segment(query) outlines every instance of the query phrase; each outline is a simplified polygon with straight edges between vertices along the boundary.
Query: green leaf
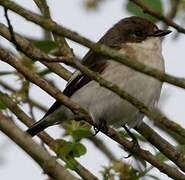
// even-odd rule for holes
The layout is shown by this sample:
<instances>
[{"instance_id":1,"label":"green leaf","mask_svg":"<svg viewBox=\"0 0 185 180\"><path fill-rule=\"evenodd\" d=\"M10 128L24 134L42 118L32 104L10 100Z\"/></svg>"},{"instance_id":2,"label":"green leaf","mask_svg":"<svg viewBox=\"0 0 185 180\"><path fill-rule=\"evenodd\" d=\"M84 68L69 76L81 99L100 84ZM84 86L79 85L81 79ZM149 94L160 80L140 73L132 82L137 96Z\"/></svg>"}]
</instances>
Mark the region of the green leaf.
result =
<instances>
[{"instance_id":1,"label":"green leaf","mask_svg":"<svg viewBox=\"0 0 185 180\"><path fill-rule=\"evenodd\" d=\"M70 142L68 142L64 140L60 139L61 140L57 140L58 146L56 151L58 156L62 158L69 156L69 154L71 154L73 147L72 143Z\"/></svg>"},{"instance_id":2,"label":"green leaf","mask_svg":"<svg viewBox=\"0 0 185 180\"><path fill-rule=\"evenodd\" d=\"M0 110L3 110L7 108L6 104L4 104L4 103L0 101Z\"/></svg>"},{"instance_id":3,"label":"green leaf","mask_svg":"<svg viewBox=\"0 0 185 180\"><path fill-rule=\"evenodd\" d=\"M55 150L58 156L62 158L68 159L68 157L79 157L85 154L86 153L86 149L84 145L78 142L68 142L64 140L57 140L58 146Z\"/></svg>"},{"instance_id":4,"label":"green leaf","mask_svg":"<svg viewBox=\"0 0 185 180\"><path fill-rule=\"evenodd\" d=\"M55 42L48 40L42 40L40 41L33 41L34 45L41 50L47 53L49 53L49 52L57 47L57 44Z\"/></svg>"},{"instance_id":5,"label":"green leaf","mask_svg":"<svg viewBox=\"0 0 185 180\"><path fill-rule=\"evenodd\" d=\"M144 17L148 19L153 22L157 22L159 20L155 18L154 17L143 12L143 10L131 1L129 0L127 2L127 10L131 13L136 16ZM163 13L163 7L161 1L162 0L142 0L142 2L151 8L155 11L161 14Z\"/></svg>"},{"instance_id":6,"label":"green leaf","mask_svg":"<svg viewBox=\"0 0 185 180\"><path fill-rule=\"evenodd\" d=\"M57 139L56 141L58 145L54 147L53 148L56 153L58 157L64 160L66 164L66 167L71 169L72 170L77 170L77 166L76 162L73 158L73 152L74 146L72 142L68 142L64 140L60 139Z\"/></svg>"},{"instance_id":7,"label":"green leaf","mask_svg":"<svg viewBox=\"0 0 185 180\"><path fill-rule=\"evenodd\" d=\"M72 131L72 136L74 140L75 141L79 141L83 138L88 138L93 135L91 133L89 130L90 129L80 128L78 129L76 129Z\"/></svg>"},{"instance_id":8,"label":"green leaf","mask_svg":"<svg viewBox=\"0 0 185 180\"><path fill-rule=\"evenodd\" d=\"M76 142L74 143L73 144L73 157L79 157L85 154L87 150L86 149L86 148L83 144Z\"/></svg>"},{"instance_id":9,"label":"green leaf","mask_svg":"<svg viewBox=\"0 0 185 180\"><path fill-rule=\"evenodd\" d=\"M66 167L72 169L70 170L75 170L73 171L77 170L77 163L73 160L75 159L70 158L65 161L66 163Z\"/></svg>"}]
</instances>

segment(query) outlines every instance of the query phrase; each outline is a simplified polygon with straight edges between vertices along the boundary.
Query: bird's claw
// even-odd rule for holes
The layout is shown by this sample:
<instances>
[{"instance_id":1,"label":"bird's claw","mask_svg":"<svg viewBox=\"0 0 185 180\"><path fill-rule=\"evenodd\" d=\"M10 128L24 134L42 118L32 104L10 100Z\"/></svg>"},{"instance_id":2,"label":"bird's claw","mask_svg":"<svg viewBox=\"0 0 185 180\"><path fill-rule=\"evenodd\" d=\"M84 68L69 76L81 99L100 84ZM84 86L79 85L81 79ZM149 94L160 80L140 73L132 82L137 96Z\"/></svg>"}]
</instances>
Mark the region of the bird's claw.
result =
<instances>
[{"instance_id":1,"label":"bird's claw","mask_svg":"<svg viewBox=\"0 0 185 180\"><path fill-rule=\"evenodd\" d=\"M131 152L134 152L138 150L139 148L140 150L140 147L136 137L135 137L127 127L128 126L123 125L125 126L122 126L132 139L132 141L131 141L133 144L131 150L132 148ZM132 156L132 153L129 154L129 155L124 158L128 158Z\"/></svg>"},{"instance_id":2,"label":"bird's claw","mask_svg":"<svg viewBox=\"0 0 185 180\"><path fill-rule=\"evenodd\" d=\"M132 152L138 151L140 148L140 146L136 138L133 138L131 142L133 143L131 150L132 148ZM126 159L132 156L132 153L129 153L128 156L124 157Z\"/></svg>"}]
</instances>

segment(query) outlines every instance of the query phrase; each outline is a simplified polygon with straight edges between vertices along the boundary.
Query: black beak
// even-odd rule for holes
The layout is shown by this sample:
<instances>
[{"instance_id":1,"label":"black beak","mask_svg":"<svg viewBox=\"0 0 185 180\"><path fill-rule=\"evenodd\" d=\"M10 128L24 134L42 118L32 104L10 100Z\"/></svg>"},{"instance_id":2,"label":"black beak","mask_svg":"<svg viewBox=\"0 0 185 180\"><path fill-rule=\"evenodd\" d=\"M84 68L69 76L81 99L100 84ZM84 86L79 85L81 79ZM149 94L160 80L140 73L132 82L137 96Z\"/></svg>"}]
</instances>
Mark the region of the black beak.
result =
<instances>
[{"instance_id":1,"label":"black beak","mask_svg":"<svg viewBox=\"0 0 185 180\"><path fill-rule=\"evenodd\" d=\"M172 32L171 30L160 30L160 29L156 31L150 36L159 37L161 37L166 35Z\"/></svg>"}]
</instances>

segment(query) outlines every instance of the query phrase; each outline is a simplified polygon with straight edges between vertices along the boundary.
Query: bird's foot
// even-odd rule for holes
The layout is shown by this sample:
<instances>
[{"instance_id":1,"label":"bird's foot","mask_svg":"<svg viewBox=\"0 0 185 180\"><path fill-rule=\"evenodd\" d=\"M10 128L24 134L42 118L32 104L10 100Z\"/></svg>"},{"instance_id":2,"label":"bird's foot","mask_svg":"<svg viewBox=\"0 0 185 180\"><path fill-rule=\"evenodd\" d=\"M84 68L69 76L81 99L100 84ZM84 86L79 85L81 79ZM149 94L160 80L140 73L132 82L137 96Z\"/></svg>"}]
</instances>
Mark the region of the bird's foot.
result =
<instances>
[{"instance_id":1,"label":"bird's foot","mask_svg":"<svg viewBox=\"0 0 185 180\"><path fill-rule=\"evenodd\" d=\"M139 144L136 138L134 140L133 138L131 142L133 143L131 150L132 148L132 152L138 151L140 148ZM132 153L129 153L128 156L124 157L127 158L128 158L132 156Z\"/></svg>"},{"instance_id":2,"label":"bird's foot","mask_svg":"<svg viewBox=\"0 0 185 180\"><path fill-rule=\"evenodd\" d=\"M132 148L132 152L134 152L138 150L139 148L140 150L140 147L137 139L127 127L127 126L124 125L122 126L132 139L132 144L133 142ZM128 158L132 156L132 153L131 153L126 157L124 158Z\"/></svg>"}]
</instances>

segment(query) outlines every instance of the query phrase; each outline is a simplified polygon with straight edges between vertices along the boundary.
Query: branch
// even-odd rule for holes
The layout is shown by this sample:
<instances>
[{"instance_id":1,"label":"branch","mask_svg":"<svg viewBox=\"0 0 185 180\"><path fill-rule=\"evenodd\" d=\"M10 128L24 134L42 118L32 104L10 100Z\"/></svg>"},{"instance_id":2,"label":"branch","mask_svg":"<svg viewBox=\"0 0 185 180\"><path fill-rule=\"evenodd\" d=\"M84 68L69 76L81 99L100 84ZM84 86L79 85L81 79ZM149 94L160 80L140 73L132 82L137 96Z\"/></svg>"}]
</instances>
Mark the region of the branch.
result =
<instances>
[{"instance_id":1,"label":"branch","mask_svg":"<svg viewBox=\"0 0 185 180\"><path fill-rule=\"evenodd\" d=\"M171 20L170 18L166 17L158 12L155 11L151 8L139 0L129 0L134 3L142 9L143 9L144 13L150 14L151 15L164 22L169 26L170 26L176 29L178 32L185 33L185 29Z\"/></svg>"},{"instance_id":2,"label":"branch","mask_svg":"<svg viewBox=\"0 0 185 180\"><path fill-rule=\"evenodd\" d=\"M161 81L169 83L182 88L185 88L185 79L183 78L178 78L168 74L164 73L159 70L158 69L149 67L135 60L131 59L127 56L111 48L105 46L98 43L96 44L80 35L64 27L57 24L53 21L49 19L46 19L41 16L37 15L37 14L25 9L13 2L8 0L4 1L5 0L0 0L0 5L10 9L16 13L33 22L39 25L45 29L49 30L59 35L64 36L89 48L96 53L108 57L117 61L135 70L143 73L158 79ZM46 60L52 62L52 58L48 59L45 56Z\"/></svg>"},{"instance_id":3,"label":"branch","mask_svg":"<svg viewBox=\"0 0 185 180\"><path fill-rule=\"evenodd\" d=\"M69 57L73 57L74 56L73 53L72 49L69 46L64 38L65 37L59 36L57 36L54 32L53 34L54 38L57 43L57 44L59 48L58 50L61 56L62 55ZM51 17L48 5L47 4L46 0L34 0L34 1L37 5L43 15L43 17L50 19L51 19Z\"/></svg>"},{"instance_id":4,"label":"branch","mask_svg":"<svg viewBox=\"0 0 185 180\"><path fill-rule=\"evenodd\" d=\"M108 82L107 82L102 78L88 69L78 62L77 61L73 61L70 63L75 64L75 65L81 72L87 75L92 79L97 81L98 82L103 86L111 90L117 94L121 97L127 100L140 110L143 113L154 120L155 121L165 121L166 117L158 112L158 115L154 113L146 106L141 102L131 96L127 93L122 91L112 83ZM184 171L185 171L185 167L184 160L185 162L185 157L183 153L180 153L174 149L174 147L156 133L150 128L143 125L138 128L139 132L143 135L155 146L164 154L170 159ZM175 131L174 126L170 126L172 125L172 123L167 126L170 127ZM175 127L179 127L178 130L182 130L183 128L179 126L175 126ZM184 129L183 131L179 133L182 134L184 133ZM170 120L167 121L170 122Z\"/></svg>"},{"instance_id":5,"label":"branch","mask_svg":"<svg viewBox=\"0 0 185 180\"><path fill-rule=\"evenodd\" d=\"M35 47L32 43L25 38L20 35L16 33L14 33L14 34L17 44L19 44L20 49L24 54L33 59L41 60L42 63L46 66L52 71L54 72L62 78L68 81L71 76L71 72L66 69L61 65L57 63L48 63L45 61L42 60L47 59L51 59L51 57L50 57L39 49ZM12 41L12 39L8 28L4 25L0 23L0 34L5 38L10 41Z\"/></svg>"},{"instance_id":6,"label":"branch","mask_svg":"<svg viewBox=\"0 0 185 180\"><path fill-rule=\"evenodd\" d=\"M119 87L112 83L103 79L102 77L90 70L86 67L84 66L78 61L73 60L71 63L72 63L83 73L87 75L92 79L97 81L98 82L103 86L109 89L117 94L122 98L125 99L131 103L137 108L141 111L140 112L145 114L150 118L154 119L163 118L163 116L161 117L157 114L153 113L148 107L129 94L123 90L122 91ZM38 76L39 75L32 73L30 74L28 69L24 67L23 68L22 64L12 57L12 56L2 49L0 49L0 57L6 62L11 65L24 75L24 76L30 80L32 77L31 81L33 82L48 92L49 88L45 88L50 84L45 84L48 82L44 82L42 78L36 76ZM50 93L53 97L57 99L60 98L60 101L62 101L64 105L65 105L71 109L74 113L79 115L80 119L89 117L88 112L87 114L86 110L84 115L84 110L78 105L62 94L56 89L55 92L51 93L51 89L53 92L54 87L49 87L50 89ZM181 169L185 171L185 164L177 163ZM173 154L171 157L171 154L167 154L167 157L173 161L174 161L174 159ZM173 152L178 152L174 149L173 147ZM90 119L90 123L92 123L91 118ZM40 78L40 83L39 81Z\"/></svg>"},{"instance_id":7,"label":"branch","mask_svg":"<svg viewBox=\"0 0 185 180\"><path fill-rule=\"evenodd\" d=\"M47 4L45 0L33 0L38 7L43 16L43 17L48 18L50 18L49 6L48 8ZM44 39L48 39L51 40L52 36L51 38L51 33L45 30L43 30L44 32Z\"/></svg>"},{"instance_id":8,"label":"branch","mask_svg":"<svg viewBox=\"0 0 185 180\"><path fill-rule=\"evenodd\" d=\"M169 19L174 19L176 17L178 10L180 3L181 5L181 0L174 0L176 1L171 0L171 5L170 10L167 16L168 16Z\"/></svg>"},{"instance_id":9,"label":"branch","mask_svg":"<svg viewBox=\"0 0 185 180\"><path fill-rule=\"evenodd\" d=\"M26 39L19 35L20 34L14 33L15 39L16 37L17 42L21 48L22 49L24 49L31 53L32 53L31 57L37 57L38 53L36 50L36 47L32 46L34 45ZM96 146L104 152L107 157L114 161L116 161L116 159L109 149L98 139L95 137L91 139L90 139L95 145ZM10 34L7 27L0 23L0 34L5 38L11 41ZM30 99L30 102L36 107L45 112L47 111L47 109L34 100L32 99ZM11 87L7 84L1 81L0 80L0 85L12 92L13 92L17 91ZM68 80L71 75L69 71L69 75L65 75L65 79ZM60 74L57 70L56 68L55 72L57 71L57 74ZM54 64L49 63L47 64L52 65ZM24 53L27 54L28 54L29 57L29 53ZM55 66L51 66L53 67Z\"/></svg>"},{"instance_id":10,"label":"branch","mask_svg":"<svg viewBox=\"0 0 185 180\"><path fill-rule=\"evenodd\" d=\"M34 122L17 106L17 104L11 100L11 98L9 98L6 94L0 93L0 98L2 102L4 102L11 111L25 124L28 126L32 126L30 125ZM54 140L47 134L44 132L43 132L39 134L39 136L52 150L55 145L56 147L56 144ZM153 160L155 164L155 158L151 156L147 159L152 159L152 162ZM163 167L167 168L166 167L162 165L162 167ZM118 137L117 133L116 136ZM83 175L82 177L84 177ZM120 140L120 137L119 138ZM150 156L150 153L149 154Z\"/></svg>"},{"instance_id":11,"label":"branch","mask_svg":"<svg viewBox=\"0 0 185 180\"><path fill-rule=\"evenodd\" d=\"M156 122L158 121L163 122L167 125L166 126L170 127L174 132L178 131L179 133L180 134L184 136L184 134L185 130L182 128L178 125L174 126L174 123L173 126L171 126L167 123L165 122L172 122L166 118L165 117L165 116L159 114L156 118L154 113L153 115L152 113L152 116L150 111L150 115L146 114L147 113L141 110L146 109L147 109L147 107L142 105L139 101L138 103L134 103L134 104L137 108L139 107L140 111L143 112L151 118L154 118ZM20 37L18 36L16 36L18 44L19 43L20 43L20 47L22 47L22 44L20 40L19 41ZM101 82L98 80L100 80L98 76L98 79L94 79L99 81L97 82ZM131 98L130 100L129 100L127 96L126 99L130 101L131 99L131 103L132 102ZM85 74L86 74L89 76L90 76L86 71ZM103 83L104 84L100 83L101 84L105 86L104 81ZM83 73L85 72L81 69L79 70L83 71ZM79 68L79 64L78 66L75 67ZM180 128L177 129L177 127L180 127ZM117 94L117 91L113 91L116 92ZM138 106L139 103L140 107ZM34 56L33 54L32 57ZM112 86L111 84L110 86ZM124 97L125 98L125 94ZM175 130L174 128L175 126ZM24 46L23 47L24 49ZM92 76L91 77L92 79ZM123 95L122 96L123 98ZM165 155L165 152L164 153ZM173 158L173 155L172 156Z\"/></svg>"},{"instance_id":12,"label":"branch","mask_svg":"<svg viewBox=\"0 0 185 180\"><path fill-rule=\"evenodd\" d=\"M155 123L160 127L161 125L164 129L164 126L166 130L170 130L172 132L176 134L171 135L173 134L169 133L170 135L176 139L175 136L176 138L176 135L180 136L183 140L184 143L185 141L185 129L182 127L177 123L165 117L165 115L164 115L158 110L154 112L157 114L160 114L161 116L161 118L156 118L154 123Z\"/></svg>"},{"instance_id":13,"label":"branch","mask_svg":"<svg viewBox=\"0 0 185 180\"><path fill-rule=\"evenodd\" d=\"M33 57L35 56L34 60L38 56L38 52L36 52L36 47L30 42L26 39L21 36L20 34L16 33L14 33L15 38L17 42L21 48L28 56L29 58L30 54L31 52L31 57ZM94 140L94 138L90 140L95 144L95 145L99 147L100 145L102 148L102 149L107 156L109 158L110 158L115 161L116 159L112 153L111 153L109 149L106 148L104 144L97 139L97 141ZM5 38L10 41L11 40L11 36L7 27L0 23L0 34ZM0 81L0 85L1 85L7 89L11 88L10 87L8 84L4 84L6 83ZM65 76L66 80L68 80L71 75L70 73L69 75ZM32 104L38 106L36 105L39 105L32 100L31 101ZM54 63L49 63L47 64L51 65ZM9 90L12 91L12 88ZM30 52L30 53L26 53L26 52ZM57 71L58 72L58 71L57 69L55 72ZM30 50L28 49L29 47L30 49ZM59 71L60 72L60 69Z\"/></svg>"},{"instance_id":14,"label":"branch","mask_svg":"<svg viewBox=\"0 0 185 180\"><path fill-rule=\"evenodd\" d=\"M155 125L159 128L167 133L177 142L179 143L177 144L185 144L185 138L181 136L178 132L174 131L169 128L166 128L168 127L164 125L157 122L154 122L154 126ZM170 122L173 122L171 124L173 127L173 123L175 128L175 125L173 121ZM184 133L184 128L181 127L183 130ZM179 123L178 126L180 126Z\"/></svg>"},{"instance_id":15,"label":"branch","mask_svg":"<svg viewBox=\"0 0 185 180\"><path fill-rule=\"evenodd\" d=\"M31 126L34 122L31 118L24 113L17 105L7 94L3 93L0 90L0 99L11 111L12 112L16 115L18 119L26 125L26 126L31 127ZM96 180L97 178L90 172L77 161L74 159L72 160L75 162L76 168L75 170L77 174L79 174L82 178L92 180ZM43 132L38 135L42 140L45 144L46 144L54 151L58 145L56 141L50 136L47 133ZM64 159L61 160L65 161Z\"/></svg>"},{"instance_id":16,"label":"branch","mask_svg":"<svg viewBox=\"0 0 185 180\"><path fill-rule=\"evenodd\" d=\"M15 36L14 33L13 28L11 24L10 20L8 16L8 10L5 6L4 10L5 14L5 19L6 17L7 22L9 29L8 27L8 31L10 34L10 41L12 41L12 42L15 46L17 50L26 54L26 53L30 54L29 51L30 49L31 51L31 53L34 49L36 54L40 55L41 60L43 57L43 59L48 58L48 55L43 53L39 49L35 48L32 44L28 42L27 46L28 45L32 45L27 49L24 45L25 48L22 49L17 41ZM71 75L69 71L64 68L60 65L56 64L57 65L51 65L46 62L43 62L43 64L50 68L52 70L57 74L63 78L68 80L70 75ZM63 50L68 51L64 48L63 46ZM58 70L57 72L55 71ZM63 41L65 41L64 39ZM65 45L65 42L64 43Z\"/></svg>"},{"instance_id":17,"label":"branch","mask_svg":"<svg viewBox=\"0 0 185 180\"><path fill-rule=\"evenodd\" d=\"M73 179L77 179L73 176L64 168L53 158L40 146L33 141L30 136L20 130L11 120L7 118L1 113L0 114L0 127L1 131L5 134L11 139L33 158L41 167L44 171L46 173L50 176L54 178L54 179L61 180L62 178L70 180Z\"/></svg>"},{"instance_id":18,"label":"branch","mask_svg":"<svg viewBox=\"0 0 185 180\"><path fill-rule=\"evenodd\" d=\"M52 59L48 56L35 47L34 45L27 40L18 34L14 33L17 42L22 50L26 55L35 59L51 59L52 62ZM163 115L159 113L158 117L161 117L159 118L155 118L155 122L162 123L165 127L169 128L173 131L177 133L183 137L185 137L185 129L181 127L181 126L174 122L168 119ZM5 38L9 40L11 40L11 36L9 33L8 28L1 24L0 25L0 34ZM62 72L62 76L66 79L68 80L71 75L70 73L66 71L66 72L61 71L58 67L55 71L57 74L61 74L59 73ZM59 61L63 61L65 59L61 59L59 56ZM48 63L48 65L53 65L50 63ZM69 63L67 58L66 62L68 62ZM75 67L79 68L78 66ZM56 65L52 66L55 67L55 66ZM87 72L86 74L88 75ZM156 111L155 113L157 113Z\"/></svg>"},{"instance_id":19,"label":"branch","mask_svg":"<svg viewBox=\"0 0 185 180\"><path fill-rule=\"evenodd\" d=\"M29 102L34 106L40 110L44 112L48 111L47 110L47 108L38 102L33 99L29 99ZM15 89L8 84L0 80L0 86L1 86L5 89L11 92L12 93L14 93L18 90L16 89Z\"/></svg>"},{"instance_id":20,"label":"branch","mask_svg":"<svg viewBox=\"0 0 185 180\"><path fill-rule=\"evenodd\" d=\"M170 166L166 165L168 164L163 163L158 160L153 156L152 155L149 151L144 150L140 148L138 149L134 149L133 146L132 142L130 142L123 138L118 135L114 129L109 128L107 135L108 136L112 139L116 141L117 142L122 145L131 152L147 161L155 167L156 167L162 172L166 171L165 174L167 174L170 178L173 173L173 178L176 179L177 178L183 179L185 178L184 174L183 177L181 173L181 176L178 171L178 173L179 175L176 174L177 170L173 169L172 170L171 172L168 171ZM174 175L177 176L174 178Z\"/></svg>"},{"instance_id":21,"label":"branch","mask_svg":"<svg viewBox=\"0 0 185 180\"><path fill-rule=\"evenodd\" d=\"M38 53L31 53L33 52L32 49L34 48L32 48L29 50L27 50L27 47L32 47L33 45L28 42L30 41L27 41L20 36L16 35L16 40L19 45L25 53L29 56L30 56L34 58L38 58L40 57L45 58L45 57L49 59L50 58L52 62L53 59L47 56L47 54L36 52ZM164 121L168 119L166 118L165 117L165 116L159 114L156 119L155 117L154 116L156 115L149 115L145 112L141 110L143 109L147 109L147 107L142 104L137 100L133 100L136 102L131 104L135 105L138 109L139 108L141 112L145 113L147 115L151 118L155 119L157 121L165 122ZM89 76L91 76L91 78L97 80L95 81L101 82L97 79L99 79L99 77L95 78L87 72L84 66L82 67L78 66L81 64L77 63L76 62L76 61L72 59L71 60L69 59L65 60L65 59L58 58L61 62L62 60L66 63L67 62L68 64L70 60L71 62L71 64L76 66L76 68L80 69L82 72ZM9 32L5 33L9 30L5 27L3 25L2 28L0 30L4 37L8 39L10 39L10 35L7 33ZM114 90L106 86L105 85L105 80L103 83L102 81L102 85L110 89L117 93L116 89ZM128 99L128 97L124 97L127 95L119 95L122 96L126 99L131 102L133 101L132 98ZM185 131L179 131L181 132L180 134ZM140 106L140 107L137 105L138 103ZM85 69L85 70L82 70L82 68ZM109 82L106 83L107 85ZM173 127L172 125L171 127ZM181 128L180 130L182 130ZM92 72L91 73L92 75Z\"/></svg>"},{"instance_id":22,"label":"branch","mask_svg":"<svg viewBox=\"0 0 185 180\"><path fill-rule=\"evenodd\" d=\"M81 119L85 119L86 121L92 125L95 125L92 120L88 113L85 110L81 109L79 105L73 102L69 98L64 95L57 89L53 87L43 79L41 78L36 74L34 72L30 73L30 70L25 67L18 61L12 56L4 50L0 48L0 55L1 59L11 65L15 68L29 80L40 87L51 95L63 104L71 109L74 113L79 115L77 117ZM144 150L140 148L134 149L133 146L133 142L129 142L128 140L124 139L117 134L116 131L111 128L108 128L108 132L105 134L117 142L122 145L131 152L141 157L146 160L161 171L167 174L167 175L176 179L185 179L185 176L176 169L171 167L166 164L159 161L152 156L149 152Z\"/></svg>"},{"instance_id":23,"label":"branch","mask_svg":"<svg viewBox=\"0 0 185 180\"><path fill-rule=\"evenodd\" d=\"M153 145L161 152L167 157L170 157L170 161L171 159L177 166L181 168L181 170L185 171L185 154L183 153L177 152L179 151L174 151L174 146L173 146L164 139L151 128L146 124L145 123L141 123L139 127L135 128L140 134L141 134Z\"/></svg>"},{"instance_id":24,"label":"branch","mask_svg":"<svg viewBox=\"0 0 185 180\"><path fill-rule=\"evenodd\" d=\"M89 76L91 79L95 80L101 84L99 85L101 85L109 89L117 94L122 98L125 99L131 103L137 108L139 109L141 113L143 113L149 117L149 118L154 119L163 118L163 116L161 117L152 112L148 107L141 102L136 99L126 92L120 89L119 87L112 83L103 79L101 76L88 69L88 68L83 65L78 61L71 59L70 62L72 64L76 67L83 73ZM26 77L28 77L28 75L26 72L26 67L24 71L21 63L20 63L12 58L8 53L1 49L0 51L0 55L2 58L4 60L14 67L19 71ZM68 100L65 105L66 105L75 113L80 114L82 110L78 105L78 108L76 105L77 104L70 102L69 104L69 100ZM185 166L182 164L177 163L181 169L185 171ZM174 161L174 157L170 154L164 153L173 161ZM35 84L39 85L38 84L38 78L34 77L33 79ZM63 95L63 101L64 103L64 99L68 99ZM42 86L43 89L45 89L45 86ZM176 151L173 147L173 151L176 152ZM77 107L77 109L74 108L75 105ZM69 63L69 59L67 62ZM55 98L57 97L55 96L54 96ZM41 88L41 83L40 86ZM87 112L86 115L87 117Z\"/></svg>"}]
</instances>

